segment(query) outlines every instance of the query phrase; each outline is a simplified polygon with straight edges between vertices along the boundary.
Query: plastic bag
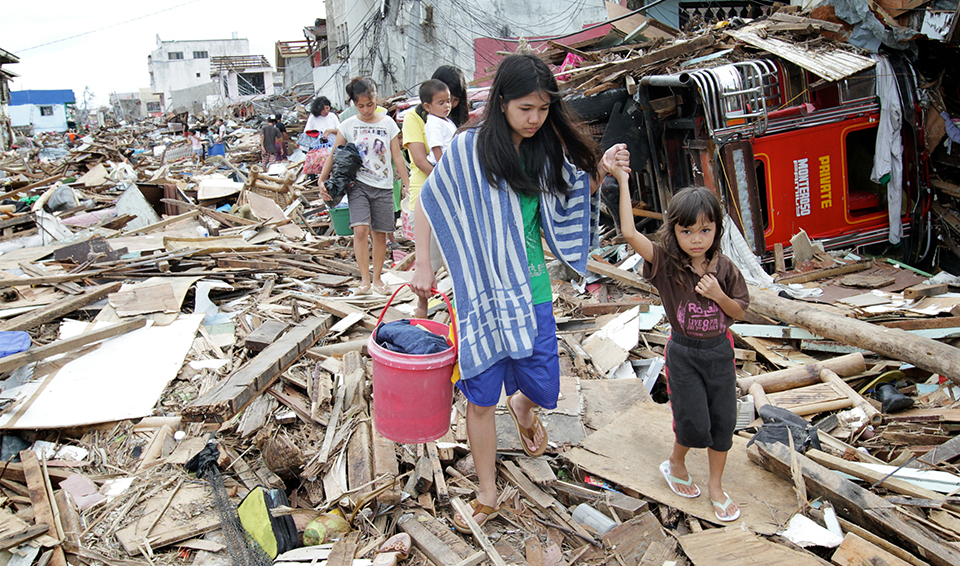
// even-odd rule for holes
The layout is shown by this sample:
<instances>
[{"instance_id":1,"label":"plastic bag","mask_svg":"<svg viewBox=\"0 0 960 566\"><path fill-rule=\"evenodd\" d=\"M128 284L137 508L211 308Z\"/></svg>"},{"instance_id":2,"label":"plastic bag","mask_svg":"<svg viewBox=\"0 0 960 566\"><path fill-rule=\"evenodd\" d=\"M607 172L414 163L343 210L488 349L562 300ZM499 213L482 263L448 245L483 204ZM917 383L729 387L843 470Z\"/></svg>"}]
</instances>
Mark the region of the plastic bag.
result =
<instances>
[{"instance_id":1,"label":"plastic bag","mask_svg":"<svg viewBox=\"0 0 960 566\"><path fill-rule=\"evenodd\" d=\"M355 182L357 173L362 165L362 159L356 144L348 143L335 149L332 156L333 161L330 175L325 184L327 192L332 199L325 202L328 207L335 207Z\"/></svg>"}]
</instances>

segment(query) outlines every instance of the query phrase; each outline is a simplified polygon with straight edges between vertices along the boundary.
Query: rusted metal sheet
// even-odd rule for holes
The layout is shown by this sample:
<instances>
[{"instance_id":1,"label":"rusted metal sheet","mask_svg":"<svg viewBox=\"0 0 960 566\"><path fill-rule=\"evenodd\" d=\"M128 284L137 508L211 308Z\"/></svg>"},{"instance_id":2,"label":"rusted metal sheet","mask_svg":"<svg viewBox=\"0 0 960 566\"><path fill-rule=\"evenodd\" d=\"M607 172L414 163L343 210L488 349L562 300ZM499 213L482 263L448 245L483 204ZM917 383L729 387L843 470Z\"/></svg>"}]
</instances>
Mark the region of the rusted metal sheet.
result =
<instances>
[{"instance_id":1,"label":"rusted metal sheet","mask_svg":"<svg viewBox=\"0 0 960 566\"><path fill-rule=\"evenodd\" d=\"M789 43L779 39L761 37L760 32L765 25L761 23L750 25L740 29L725 31L726 34L736 39L781 57L829 81L836 81L873 67L876 63L873 59L840 49L827 47L820 45L815 49L808 48L801 44Z\"/></svg>"}]
</instances>

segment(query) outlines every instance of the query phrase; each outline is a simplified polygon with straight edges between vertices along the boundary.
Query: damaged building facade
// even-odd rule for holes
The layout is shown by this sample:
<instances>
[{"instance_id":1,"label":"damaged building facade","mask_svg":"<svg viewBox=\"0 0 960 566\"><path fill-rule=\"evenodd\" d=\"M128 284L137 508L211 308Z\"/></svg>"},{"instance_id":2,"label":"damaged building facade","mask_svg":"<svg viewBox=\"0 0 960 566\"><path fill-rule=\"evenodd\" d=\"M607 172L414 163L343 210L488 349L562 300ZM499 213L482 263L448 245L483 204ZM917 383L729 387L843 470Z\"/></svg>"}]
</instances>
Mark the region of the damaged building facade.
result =
<instances>
[{"instance_id":1,"label":"damaged building facade","mask_svg":"<svg viewBox=\"0 0 960 566\"><path fill-rule=\"evenodd\" d=\"M328 35L335 57L346 63L344 76L367 76L373 78L383 93L403 92L413 88L431 75L437 66L445 64L457 66L469 77L486 72L475 65L474 40L480 37L530 37L559 35L578 31L584 26L602 21L607 17L603 0L587 0L573 4L537 0L519 3L500 0L484 0L473 2L454 0L427 1L326 0ZM497 60L491 59L486 65L495 65Z\"/></svg>"}]
</instances>

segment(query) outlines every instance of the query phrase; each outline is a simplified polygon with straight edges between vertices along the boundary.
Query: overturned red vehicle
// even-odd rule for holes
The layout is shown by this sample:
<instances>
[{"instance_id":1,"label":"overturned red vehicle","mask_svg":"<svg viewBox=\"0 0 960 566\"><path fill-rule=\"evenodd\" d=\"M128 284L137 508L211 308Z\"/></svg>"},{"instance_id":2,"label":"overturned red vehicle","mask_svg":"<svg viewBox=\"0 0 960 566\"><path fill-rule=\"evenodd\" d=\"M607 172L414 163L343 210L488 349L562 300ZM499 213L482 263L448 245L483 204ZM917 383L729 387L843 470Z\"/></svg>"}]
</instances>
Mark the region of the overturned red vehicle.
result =
<instances>
[{"instance_id":1,"label":"overturned red vehicle","mask_svg":"<svg viewBox=\"0 0 960 566\"><path fill-rule=\"evenodd\" d=\"M854 61L861 68L831 81L778 57L743 61L668 75L644 76L637 93L612 116L604 136L605 146L624 136L632 137L637 185L634 196L644 210L662 212L674 192L688 185L708 186L718 194L755 253L770 261L775 244L788 244L801 229L830 248L853 248L885 242L899 244L905 261L919 261L930 250L929 189L915 74L907 61L899 56Z\"/></svg>"}]
</instances>

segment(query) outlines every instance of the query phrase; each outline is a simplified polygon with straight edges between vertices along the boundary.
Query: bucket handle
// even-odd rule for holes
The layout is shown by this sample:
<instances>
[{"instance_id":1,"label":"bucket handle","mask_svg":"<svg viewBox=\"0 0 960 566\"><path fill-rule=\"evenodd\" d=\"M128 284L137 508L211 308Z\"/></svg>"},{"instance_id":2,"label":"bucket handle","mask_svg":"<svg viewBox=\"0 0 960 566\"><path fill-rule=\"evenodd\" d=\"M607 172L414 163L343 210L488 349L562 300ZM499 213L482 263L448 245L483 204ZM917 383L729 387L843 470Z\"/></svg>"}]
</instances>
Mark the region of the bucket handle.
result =
<instances>
[{"instance_id":1,"label":"bucket handle","mask_svg":"<svg viewBox=\"0 0 960 566\"><path fill-rule=\"evenodd\" d=\"M453 336L453 346L456 350L458 347L458 338L456 326L456 322L453 318L453 314L454 312L450 301L446 294L442 293L436 288L431 289L434 294L439 294L446 304L451 317L451 322L450 326ZM376 328L379 328L387 311L396 295L406 286L411 286L410 283L404 283L399 285L388 300L377 321Z\"/></svg>"}]
</instances>

